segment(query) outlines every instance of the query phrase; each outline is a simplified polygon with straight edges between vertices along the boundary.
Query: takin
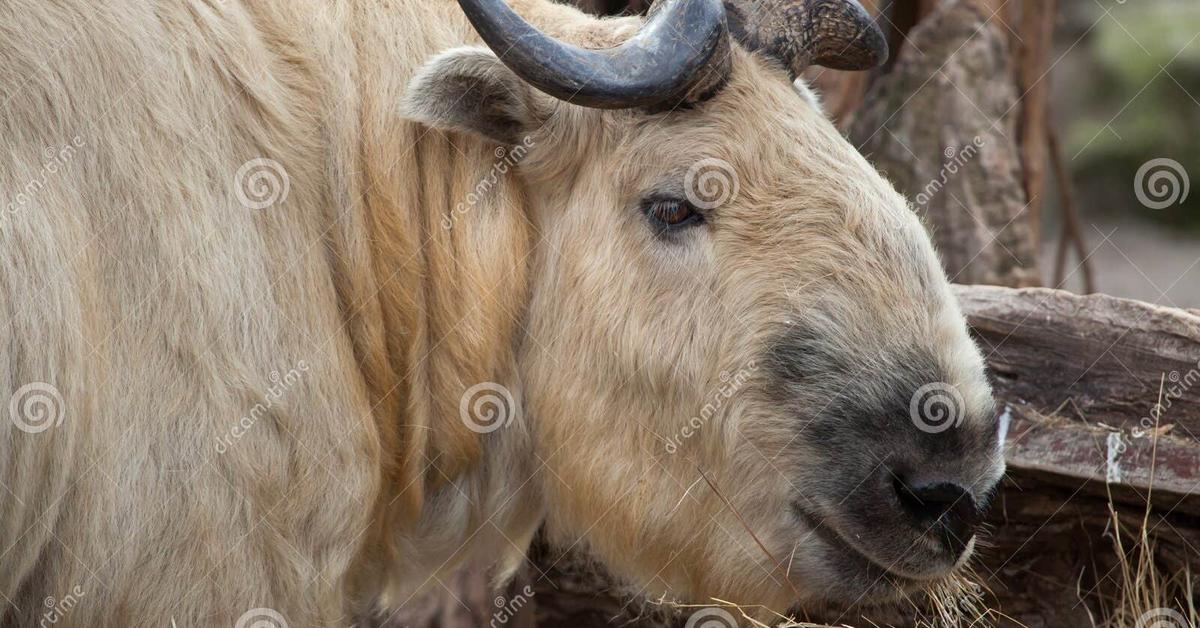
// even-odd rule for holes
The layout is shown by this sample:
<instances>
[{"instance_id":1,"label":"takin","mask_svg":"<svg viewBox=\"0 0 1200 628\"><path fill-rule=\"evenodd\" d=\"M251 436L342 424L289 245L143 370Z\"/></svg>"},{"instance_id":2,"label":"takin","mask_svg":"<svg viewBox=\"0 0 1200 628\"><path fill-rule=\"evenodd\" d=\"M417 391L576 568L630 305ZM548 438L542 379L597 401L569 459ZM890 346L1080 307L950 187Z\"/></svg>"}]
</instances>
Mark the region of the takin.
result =
<instances>
[{"instance_id":1,"label":"takin","mask_svg":"<svg viewBox=\"0 0 1200 628\"><path fill-rule=\"evenodd\" d=\"M882 34L854 0L659 0L648 17L599 18L544 0L7 0L0 25L0 137L0 402L0 626L338 626L386 618L466 564L502 583L518 568L539 528L552 543L581 548L645 596L686 603L721 599L784 612L799 605L895 599L951 579L972 554L977 526L1002 474L1001 431L984 368L925 229L908 204L836 130L797 75L808 66L869 69L888 55Z\"/></svg>"}]
</instances>

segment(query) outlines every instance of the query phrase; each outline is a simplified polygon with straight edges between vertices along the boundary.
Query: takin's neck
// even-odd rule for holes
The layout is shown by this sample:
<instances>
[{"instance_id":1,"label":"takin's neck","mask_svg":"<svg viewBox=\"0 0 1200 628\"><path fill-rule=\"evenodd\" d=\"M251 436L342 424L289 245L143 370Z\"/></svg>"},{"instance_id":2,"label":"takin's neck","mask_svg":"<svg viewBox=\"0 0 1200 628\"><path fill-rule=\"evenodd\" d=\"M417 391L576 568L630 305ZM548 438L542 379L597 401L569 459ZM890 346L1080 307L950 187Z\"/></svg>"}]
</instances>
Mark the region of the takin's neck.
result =
<instances>
[{"instance_id":1,"label":"takin's neck","mask_svg":"<svg viewBox=\"0 0 1200 628\"><path fill-rule=\"evenodd\" d=\"M359 97L359 156L363 234L352 266L360 273L342 286L347 321L371 396L383 448L383 487L353 586L358 596L390 608L401 604L436 573L473 560L491 567L495 576L515 568L542 519L540 480L535 457L522 454L530 447L525 416L513 427L481 434L462 415L465 394L499 385L520 400L516 361L528 293L529 267L537 234L529 218L527 195L514 171L523 147L504 148L470 135L439 132L401 118L397 110L409 81L423 63L441 51L464 45L482 45L454 0L395 3L360 0L351 31L359 49L355 71ZM629 18L596 28L597 21L573 8L543 0L509 0L514 9L545 32L593 48L608 47L637 30L641 19Z\"/></svg>"},{"instance_id":2,"label":"takin's neck","mask_svg":"<svg viewBox=\"0 0 1200 628\"><path fill-rule=\"evenodd\" d=\"M526 439L523 428L482 434L461 416L462 400L472 387L499 385L520 397L515 363L527 295L527 271L535 235L528 219L521 182L511 172L522 155L470 135L442 133L402 119L397 110L409 80L423 62L443 49L478 43L456 3L448 1L387 6L373 1L360 4L353 28L360 50L357 62L360 187L362 240L348 241L356 274L341 286L346 319L369 391L383 448L383 482L372 529L365 534L361 559L350 587L360 602L396 608L440 572L467 561L484 562L498 571L514 568L541 521L539 481L529 456L514 456ZM581 17L576 11L537 0L518 8ZM365 41L389 41L394 44L367 51Z\"/></svg>"},{"instance_id":3,"label":"takin's neck","mask_svg":"<svg viewBox=\"0 0 1200 628\"><path fill-rule=\"evenodd\" d=\"M426 131L414 124L396 124L388 133L411 145L404 160L389 167L364 159L366 220L370 232L375 325L362 329L370 334L363 369L372 392L385 467L375 526L363 552L379 577L368 585L369 596L388 607L401 605L434 575L467 561L491 562L504 555L514 568L521 556L510 556L530 540L541 519L538 483L528 455L508 459L523 448L524 428L492 431L464 416L462 408L480 391L503 390L520 397L516 358L527 295L527 272L534 235L524 212L520 180L496 173L508 157L497 157L496 148L473 138Z\"/></svg>"}]
</instances>

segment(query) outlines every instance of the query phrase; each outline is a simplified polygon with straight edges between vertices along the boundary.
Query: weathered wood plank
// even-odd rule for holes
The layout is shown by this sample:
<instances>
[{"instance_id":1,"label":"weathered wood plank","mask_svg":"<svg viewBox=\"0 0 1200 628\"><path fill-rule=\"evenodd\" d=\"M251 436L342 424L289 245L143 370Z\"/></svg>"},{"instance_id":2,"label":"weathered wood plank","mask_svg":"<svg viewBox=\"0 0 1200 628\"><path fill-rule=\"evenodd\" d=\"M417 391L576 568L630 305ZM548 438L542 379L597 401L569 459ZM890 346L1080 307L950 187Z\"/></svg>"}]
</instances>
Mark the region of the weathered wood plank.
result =
<instances>
[{"instance_id":1,"label":"weathered wood plank","mask_svg":"<svg viewBox=\"0 0 1200 628\"><path fill-rule=\"evenodd\" d=\"M1200 316L1187 311L1103 295L1078 296L1064 291L1037 288L1016 290L988 286L956 286L954 290L988 362L998 398L1029 407L1043 414L1056 414L1092 423L1118 427L1137 435L1158 425L1175 425L1171 434L1200 442Z\"/></svg>"},{"instance_id":2,"label":"weathered wood plank","mask_svg":"<svg viewBox=\"0 0 1200 628\"><path fill-rule=\"evenodd\" d=\"M1011 418L1006 455L1010 470L1046 483L1129 504L1144 505L1149 497L1156 509L1200 515L1200 373L1200 317L1186 311L1102 295L1081 296L1053 289L1014 289L986 286L955 286L956 295L987 360L996 395Z\"/></svg>"},{"instance_id":3,"label":"weathered wood plank","mask_svg":"<svg viewBox=\"0 0 1200 628\"><path fill-rule=\"evenodd\" d=\"M1189 439L1166 436L1155 437L1152 433L1137 435L1122 431L1087 425L1060 418L1042 418L1025 414L1021 409L1007 406L1012 420L1007 442L1006 459L1010 470L1070 489L1082 488L1085 493L1100 496L1111 495L1112 499L1119 502L1142 505L1148 500L1160 510L1200 514L1200 446Z\"/></svg>"}]
</instances>

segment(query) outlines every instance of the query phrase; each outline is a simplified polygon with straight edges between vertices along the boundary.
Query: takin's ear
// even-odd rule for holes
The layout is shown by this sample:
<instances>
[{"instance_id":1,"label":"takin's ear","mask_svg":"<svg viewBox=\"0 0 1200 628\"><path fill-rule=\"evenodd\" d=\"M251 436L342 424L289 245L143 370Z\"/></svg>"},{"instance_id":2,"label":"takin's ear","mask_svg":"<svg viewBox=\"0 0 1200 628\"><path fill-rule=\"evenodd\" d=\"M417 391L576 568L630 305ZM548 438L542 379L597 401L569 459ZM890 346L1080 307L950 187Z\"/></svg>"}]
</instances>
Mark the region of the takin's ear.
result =
<instances>
[{"instance_id":1,"label":"takin's ear","mask_svg":"<svg viewBox=\"0 0 1200 628\"><path fill-rule=\"evenodd\" d=\"M520 144L525 135L538 126L535 113L535 94L532 88L504 65L492 52L484 48L462 47L443 52L429 60L417 73L409 85L402 108L406 116L436 128L472 132L506 145Z\"/></svg>"}]
</instances>

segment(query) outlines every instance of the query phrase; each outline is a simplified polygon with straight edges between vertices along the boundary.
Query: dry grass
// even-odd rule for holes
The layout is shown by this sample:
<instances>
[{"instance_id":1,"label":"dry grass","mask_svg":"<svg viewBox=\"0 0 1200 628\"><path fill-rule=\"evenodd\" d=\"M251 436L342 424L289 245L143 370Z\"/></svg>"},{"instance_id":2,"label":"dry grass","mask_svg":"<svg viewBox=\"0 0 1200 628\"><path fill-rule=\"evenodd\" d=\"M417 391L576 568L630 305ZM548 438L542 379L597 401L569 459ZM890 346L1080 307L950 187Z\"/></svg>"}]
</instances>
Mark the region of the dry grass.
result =
<instances>
[{"instance_id":1,"label":"dry grass","mask_svg":"<svg viewBox=\"0 0 1200 628\"><path fill-rule=\"evenodd\" d=\"M1163 573L1156 563L1156 544L1149 534L1145 518L1138 530L1132 530L1129 525L1121 521L1119 513L1112 509L1112 533L1113 547L1119 559L1117 582L1118 596L1102 599L1104 617L1096 624L1097 628L1128 628L1132 627L1183 628L1200 625L1200 619L1193 593L1196 588L1195 575L1188 570L1174 574Z\"/></svg>"},{"instance_id":2,"label":"dry grass","mask_svg":"<svg viewBox=\"0 0 1200 628\"><path fill-rule=\"evenodd\" d=\"M1156 418L1150 471L1151 482L1146 498L1146 506L1139 526L1135 530L1123 521L1109 493L1109 510L1111 518L1111 536L1118 561L1118 596L1103 606L1105 615L1098 628L1154 627L1169 628L1184 628L1200 626L1200 620L1195 603L1193 574L1188 569L1176 574L1163 574L1156 560L1156 545L1151 535L1150 516L1152 509L1153 482L1157 460L1157 447L1160 429ZM1130 540L1131 546L1126 550L1126 539Z\"/></svg>"},{"instance_id":3,"label":"dry grass","mask_svg":"<svg viewBox=\"0 0 1200 628\"><path fill-rule=\"evenodd\" d=\"M988 626L991 622L986 621L989 611L985 603L985 588L978 582L982 581L973 570L967 568L962 575L957 575L944 581L927 591L929 619L918 621L917 628L936 628L966 626Z\"/></svg>"}]
</instances>

